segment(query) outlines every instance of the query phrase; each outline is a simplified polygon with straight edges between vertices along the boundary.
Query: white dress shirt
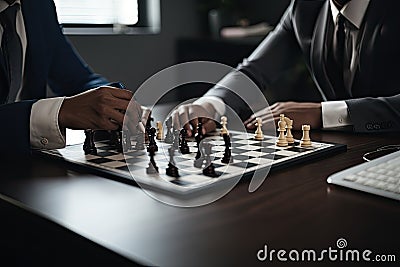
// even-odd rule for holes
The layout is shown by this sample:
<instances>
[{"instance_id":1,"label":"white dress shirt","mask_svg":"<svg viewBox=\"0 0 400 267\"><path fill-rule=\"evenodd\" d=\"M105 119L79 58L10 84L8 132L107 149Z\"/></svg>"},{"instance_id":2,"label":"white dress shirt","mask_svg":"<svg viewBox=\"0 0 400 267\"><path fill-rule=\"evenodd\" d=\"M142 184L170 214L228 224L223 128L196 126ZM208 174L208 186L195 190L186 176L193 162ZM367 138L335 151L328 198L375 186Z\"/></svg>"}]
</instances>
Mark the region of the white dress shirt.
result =
<instances>
[{"instance_id":1,"label":"white dress shirt","mask_svg":"<svg viewBox=\"0 0 400 267\"><path fill-rule=\"evenodd\" d=\"M369 0L353 0L348 3L339 11L332 1L330 0L331 12L335 23L340 12L352 25L345 29L350 37L351 38L352 48L350 68L350 77L351 79L350 84L352 84L356 70L356 63L358 59L358 48L357 37L367 9L369 4ZM322 118L323 128L326 129L336 128L351 125L351 123L348 112L346 101L326 101L321 103L322 107ZM204 96L193 102L200 105L207 102L212 104L217 112L222 116L225 112L225 104L222 99L214 96Z\"/></svg>"},{"instance_id":2,"label":"white dress shirt","mask_svg":"<svg viewBox=\"0 0 400 267\"><path fill-rule=\"evenodd\" d=\"M46 148L50 149L57 148L65 147L65 130L60 130L58 122L58 116L59 110L65 97L60 97L58 98L52 98L40 100L32 105L30 121L30 141L32 148ZM16 27L17 33L20 38L23 50L22 55L23 63L22 61L23 71L25 66L25 59L27 43L30 40L27 40L24 21L21 8L17 11L16 18ZM0 0L0 13L9 7L9 5L5 0ZM20 96L23 89L23 83L17 95L16 101L21 101ZM0 24L0 44L3 34L3 28ZM17 4L21 5L21 0L16 0L13 5ZM24 73L22 73L23 78Z\"/></svg>"}]
</instances>

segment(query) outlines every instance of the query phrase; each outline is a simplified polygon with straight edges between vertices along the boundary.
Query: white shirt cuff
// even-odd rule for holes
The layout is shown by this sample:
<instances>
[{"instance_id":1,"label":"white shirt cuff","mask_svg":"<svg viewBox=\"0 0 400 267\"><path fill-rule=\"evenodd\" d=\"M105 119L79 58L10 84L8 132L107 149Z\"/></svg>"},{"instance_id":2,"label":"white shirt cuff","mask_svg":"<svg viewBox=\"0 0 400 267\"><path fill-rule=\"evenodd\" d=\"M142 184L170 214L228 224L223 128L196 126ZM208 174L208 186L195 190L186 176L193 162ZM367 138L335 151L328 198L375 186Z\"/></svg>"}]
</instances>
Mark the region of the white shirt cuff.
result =
<instances>
[{"instance_id":1,"label":"white shirt cuff","mask_svg":"<svg viewBox=\"0 0 400 267\"><path fill-rule=\"evenodd\" d=\"M215 96L204 96L200 98L193 102L193 104L202 105L206 103L208 103L212 105L216 112L214 120L215 119L219 119L219 117L225 114L226 109L224 101L220 98Z\"/></svg>"},{"instance_id":2,"label":"white shirt cuff","mask_svg":"<svg viewBox=\"0 0 400 267\"><path fill-rule=\"evenodd\" d=\"M66 142L65 135L65 129L60 129L58 121L58 117L60 108L65 98L66 97L60 97L54 98L44 99L40 100L33 104L31 111L30 124L30 139L31 147L35 149L55 149L65 147Z\"/></svg>"},{"instance_id":3,"label":"white shirt cuff","mask_svg":"<svg viewBox=\"0 0 400 267\"><path fill-rule=\"evenodd\" d=\"M345 101L326 101L328 102L323 102L321 103L322 107L322 118L323 128L334 128L347 126L352 124L351 123L348 112L347 105Z\"/></svg>"}]
</instances>

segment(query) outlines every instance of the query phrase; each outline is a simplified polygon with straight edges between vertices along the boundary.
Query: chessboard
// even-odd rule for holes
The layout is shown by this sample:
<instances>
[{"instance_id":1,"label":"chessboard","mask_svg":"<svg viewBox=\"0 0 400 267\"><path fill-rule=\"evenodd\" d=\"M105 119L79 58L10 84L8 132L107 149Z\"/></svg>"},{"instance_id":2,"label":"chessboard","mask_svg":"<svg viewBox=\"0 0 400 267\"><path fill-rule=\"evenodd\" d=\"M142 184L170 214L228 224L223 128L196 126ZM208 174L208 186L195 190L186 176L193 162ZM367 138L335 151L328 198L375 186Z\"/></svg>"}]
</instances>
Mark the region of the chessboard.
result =
<instances>
[{"instance_id":1,"label":"chessboard","mask_svg":"<svg viewBox=\"0 0 400 267\"><path fill-rule=\"evenodd\" d=\"M187 138L190 154L181 154L178 149L173 157L179 172L180 177L171 177L165 174L169 161L168 149L171 145L157 139L158 150L154 157L159 173L155 174L147 174L146 170L149 166L149 156L145 149L141 150L132 149L122 153L118 152L108 141L96 141L97 155L85 155L81 144L67 146L63 149L51 150L39 150L39 154L49 156L67 162L82 170L107 177L111 177L128 181L133 181L147 188L175 194L186 194L213 186L225 180L250 177L256 170L264 168L274 170L288 167L294 164L305 162L332 154L347 150L345 145L312 141L312 146L307 148L302 147L297 139L293 145L285 147L276 146L277 137L271 136L265 136L261 142L254 139L254 134L244 132L230 131L232 162L227 165L221 162L225 148L224 142L218 132L203 138L212 145L212 162L218 177L209 177L204 175L201 168L194 167L194 161L197 150L195 139ZM133 148L136 141L132 140Z\"/></svg>"}]
</instances>

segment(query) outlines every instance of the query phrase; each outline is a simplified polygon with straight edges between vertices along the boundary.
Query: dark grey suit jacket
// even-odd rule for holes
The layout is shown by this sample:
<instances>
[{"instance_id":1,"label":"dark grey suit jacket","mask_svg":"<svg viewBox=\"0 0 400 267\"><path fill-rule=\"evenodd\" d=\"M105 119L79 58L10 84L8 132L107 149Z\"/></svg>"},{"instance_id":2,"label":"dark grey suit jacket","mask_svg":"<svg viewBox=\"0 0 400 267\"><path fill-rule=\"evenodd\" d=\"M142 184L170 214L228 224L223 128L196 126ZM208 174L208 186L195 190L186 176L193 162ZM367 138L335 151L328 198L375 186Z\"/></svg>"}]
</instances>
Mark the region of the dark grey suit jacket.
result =
<instances>
[{"instance_id":1,"label":"dark grey suit jacket","mask_svg":"<svg viewBox=\"0 0 400 267\"><path fill-rule=\"evenodd\" d=\"M359 58L353 85L346 93L349 96L345 99L348 106L349 115L355 132L377 132L400 131L400 68L398 64L400 64L400 0L371 0L365 16L359 37ZM295 57L302 53L306 64L324 100L340 100L339 93L333 87L328 75L326 63L327 59L328 41L327 33L331 14L328 0L293 0L275 30L269 34L252 55L249 60L245 60L238 68L252 79L262 90L266 90L269 84L291 67ZM248 110L244 110L244 106L238 96L223 88L215 87L205 94L220 97L239 114L250 115Z\"/></svg>"}]
</instances>

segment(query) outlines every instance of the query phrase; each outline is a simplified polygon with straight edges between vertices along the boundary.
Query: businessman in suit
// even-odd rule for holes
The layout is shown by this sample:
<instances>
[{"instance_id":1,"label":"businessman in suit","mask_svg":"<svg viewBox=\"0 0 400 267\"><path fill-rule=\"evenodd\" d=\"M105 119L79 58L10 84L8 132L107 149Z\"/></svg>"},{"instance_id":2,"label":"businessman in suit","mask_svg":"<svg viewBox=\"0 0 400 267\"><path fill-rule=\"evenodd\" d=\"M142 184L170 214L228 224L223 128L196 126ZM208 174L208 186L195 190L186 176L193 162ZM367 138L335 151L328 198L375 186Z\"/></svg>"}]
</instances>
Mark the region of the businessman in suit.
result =
<instances>
[{"instance_id":1,"label":"businessman in suit","mask_svg":"<svg viewBox=\"0 0 400 267\"><path fill-rule=\"evenodd\" d=\"M65 146L65 128L80 129L96 129L113 130L118 128L123 122L124 115L119 110L126 110L132 95L131 91L118 89L110 86L108 81L103 77L94 73L78 55L63 34L58 22L53 1L49 0L30 1L24 0L0 0L0 35L1 43L0 74L0 109L1 127L0 134L2 155L15 154L29 154L31 148L59 148ZM46 99L47 85L60 97Z\"/></svg>"},{"instance_id":2,"label":"businessman in suit","mask_svg":"<svg viewBox=\"0 0 400 267\"><path fill-rule=\"evenodd\" d=\"M238 66L237 70L247 75L262 90L267 90L268 85L275 80L293 64L293 59L301 54L324 101L317 103L280 102L252 114L245 103L236 95L222 86L216 86L208 91L204 96L192 104L182 107L173 114L175 124L185 125L189 134L193 134L198 117L215 117L224 113L224 103L231 106L241 117L248 129L254 128L255 117L260 117L265 120L278 119L280 112L294 119L297 130L304 124L310 124L314 128L350 128L355 132L387 132L400 130L400 78L398 65L400 61L400 17L397 13L400 9L400 2L395 0L293 0L275 30L270 33L254 52ZM216 126L212 120L207 120L205 131L210 131ZM223 80L235 83L235 73L231 73Z\"/></svg>"}]
</instances>

